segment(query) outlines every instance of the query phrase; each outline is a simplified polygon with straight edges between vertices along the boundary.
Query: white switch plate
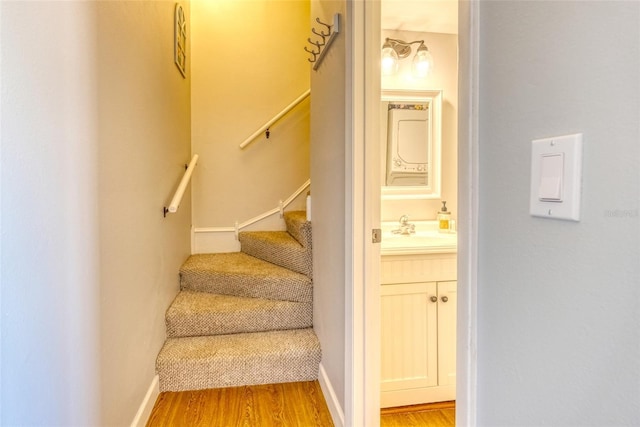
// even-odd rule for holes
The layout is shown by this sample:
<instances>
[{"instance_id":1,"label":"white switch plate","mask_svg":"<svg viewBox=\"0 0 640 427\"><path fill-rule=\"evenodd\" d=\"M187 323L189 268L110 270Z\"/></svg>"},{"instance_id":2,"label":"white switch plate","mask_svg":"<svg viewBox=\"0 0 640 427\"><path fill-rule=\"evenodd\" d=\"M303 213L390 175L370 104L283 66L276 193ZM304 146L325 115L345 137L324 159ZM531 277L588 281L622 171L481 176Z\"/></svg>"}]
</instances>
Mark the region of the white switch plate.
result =
<instances>
[{"instance_id":1,"label":"white switch plate","mask_svg":"<svg viewBox=\"0 0 640 427\"><path fill-rule=\"evenodd\" d=\"M572 134L563 136L533 140L532 145L530 207L530 215L539 217L579 221L580 217L580 205L582 165L582 134ZM540 194L548 192L549 177L543 177L543 158L560 154L563 156L561 184L561 201L541 199Z\"/></svg>"}]
</instances>

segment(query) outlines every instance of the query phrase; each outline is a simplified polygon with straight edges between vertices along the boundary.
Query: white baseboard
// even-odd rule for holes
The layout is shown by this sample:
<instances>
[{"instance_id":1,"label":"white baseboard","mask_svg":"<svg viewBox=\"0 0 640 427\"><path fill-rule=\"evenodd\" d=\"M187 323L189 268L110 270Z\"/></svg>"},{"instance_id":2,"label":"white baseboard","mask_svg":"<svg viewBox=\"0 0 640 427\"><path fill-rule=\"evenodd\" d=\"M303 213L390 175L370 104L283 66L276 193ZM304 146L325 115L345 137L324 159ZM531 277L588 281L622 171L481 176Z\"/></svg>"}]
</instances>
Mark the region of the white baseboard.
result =
<instances>
[{"instance_id":1,"label":"white baseboard","mask_svg":"<svg viewBox=\"0 0 640 427\"><path fill-rule=\"evenodd\" d=\"M192 236L192 254L212 253L237 252L240 250L240 244L235 235L235 230L221 227L208 227L206 228L194 228Z\"/></svg>"},{"instance_id":2,"label":"white baseboard","mask_svg":"<svg viewBox=\"0 0 640 427\"><path fill-rule=\"evenodd\" d=\"M143 400L131 424L131 427L144 427L146 424L152 411L158 396L159 396L159 379L158 375L155 375Z\"/></svg>"},{"instance_id":3,"label":"white baseboard","mask_svg":"<svg viewBox=\"0 0 640 427\"><path fill-rule=\"evenodd\" d=\"M307 181L291 196L278 207L263 213L242 223L239 220L235 226L217 227L192 227L192 243L191 248L192 254L232 252L236 252L240 250L240 245L236 237L236 228L246 231L279 230L285 230L285 224L283 219L280 215L282 209L286 208L289 210L304 210L307 202L306 194L303 191L309 187L311 181Z\"/></svg>"},{"instance_id":4,"label":"white baseboard","mask_svg":"<svg viewBox=\"0 0 640 427\"><path fill-rule=\"evenodd\" d=\"M344 413L342 408L324 368L321 362L319 369L319 382L334 423L336 427L345 427L345 422Z\"/></svg>"},{"instance_id":5,"label":"white baseboard","mask_svg":"<svg viewBox=\"0 0 640 427\"><path fill-rule=\"evenodd\" d=\"M234 252L240 251L240 244L236 237L235 231L235 227L198 227L193 229L192 242L192 254L211 253ZM267 230L285 230L284 220L277 214L273 214L243 229L244 231Z\"/></svg>"}]
</instances>

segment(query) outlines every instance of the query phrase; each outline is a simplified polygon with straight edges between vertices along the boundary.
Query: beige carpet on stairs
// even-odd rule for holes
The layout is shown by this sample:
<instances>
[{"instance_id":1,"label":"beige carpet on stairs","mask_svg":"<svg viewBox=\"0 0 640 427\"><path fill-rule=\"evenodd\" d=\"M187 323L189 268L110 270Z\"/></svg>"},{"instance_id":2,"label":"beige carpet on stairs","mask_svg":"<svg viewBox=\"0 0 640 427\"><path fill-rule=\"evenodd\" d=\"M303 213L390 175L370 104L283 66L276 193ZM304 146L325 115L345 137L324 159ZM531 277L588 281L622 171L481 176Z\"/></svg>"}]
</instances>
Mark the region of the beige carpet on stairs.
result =
<instances>
[{"instance_id":1,"label":"beige carpet on stairs","mask_svg":"<svg viewBox=\"0 0 640 427\"><path fill-rule=\"evenodd\" d=\"M275 330L282 330L308 328L312 326L312 304L296 302L231 296L199 292L184 291L179 293L167 312L166 316L167 332L167 337L199 336Z\"/></svg>"},{"instance_id":2,"label":"beige carpet on stairs","mask_svg":"<svg viewBox=\"0 0 640 427\"><path fill-rule=\"evenodd\" d=\"M286 231L240 233L241 253L200 254L189 257L180 270L180 291L166 313L167 339L156 361L161 391L175 391L313 380L317 379L321 353L320 345L312 327L312 287L311 224L303 211L285 213Z\"/></svg>"},{"instance_id":3,"label":"beige carpet on stairs","mask_svg":"<svg viewBox=\"0 0 640 427\"><path fill-rule=\"evenodd\" d=\"M177 391L259 384L316 380L321 354L319 342L312 329L298 329L287 331L276 331L200 337L173 338L168 339L157 361L157 367L160 378L160 391Z\"/></svg>"},{"instance_id":4,"label":"beige carpet on stairs","mask_svg":"<svg viewBox=\"0 0 640 427\"><path fill-rule=\"evenodd\" d=\"M181 284L181 289L195 291L250 297L303 302L312 302L312 284L311 279L304 275L273 264L241 252L231 253L199 254L190 256L180 270Z\"/></svg>"}]
</instances>

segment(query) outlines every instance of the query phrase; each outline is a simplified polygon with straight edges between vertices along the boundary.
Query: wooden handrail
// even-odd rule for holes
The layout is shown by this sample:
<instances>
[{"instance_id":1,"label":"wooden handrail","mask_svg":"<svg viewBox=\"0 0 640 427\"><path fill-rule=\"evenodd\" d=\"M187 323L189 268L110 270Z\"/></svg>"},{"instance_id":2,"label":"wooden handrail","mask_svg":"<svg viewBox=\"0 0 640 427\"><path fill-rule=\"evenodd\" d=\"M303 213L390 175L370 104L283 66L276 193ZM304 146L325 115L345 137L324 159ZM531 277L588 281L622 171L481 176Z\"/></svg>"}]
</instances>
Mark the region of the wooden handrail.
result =
<instances>
[{"instance_id":1,"label":"wooden handrail","mask_svg":"<svg viewBox=\"0 0 640 427\"><path fill-rule=\"evenodd\" d=\"M187 168L172 199L168 208L166 206L164 209L164 217L168 213L176 213L181 201L183 196L199 157L198 154L195 154L192 159Z\"/></svg>"},{"instance_id":2,"label":"wooden handrail","mask_svg":"<svg viewBox=\"0 0 640 427\"><path fill-rule=\"evenodd\" d=\"M256 137L263 133L268 129L276 122L290 111L310 95L310 89L306 90L306 91L274 117L255 132L239 145L240 149L244 149L248 145L254 141Z\"/></svg>"},{"instance_id":3,"label":"wooden handrail","mask_svg":"<svg viewBox=\"0 0 640 427\"><path fill-rule=\"evenodd\" d=\"M235 222L234 229L237 240L238 234L240 230L249 226L261 220L279 212L281 217L284 215L284 209L297 197L305 190L310 186L310 180L307 180L304 184L293 193L289 198L284 201L280 201L278 207L264 213L256 217L250 219L242 223Z\"/></svg>"}]
</instances>

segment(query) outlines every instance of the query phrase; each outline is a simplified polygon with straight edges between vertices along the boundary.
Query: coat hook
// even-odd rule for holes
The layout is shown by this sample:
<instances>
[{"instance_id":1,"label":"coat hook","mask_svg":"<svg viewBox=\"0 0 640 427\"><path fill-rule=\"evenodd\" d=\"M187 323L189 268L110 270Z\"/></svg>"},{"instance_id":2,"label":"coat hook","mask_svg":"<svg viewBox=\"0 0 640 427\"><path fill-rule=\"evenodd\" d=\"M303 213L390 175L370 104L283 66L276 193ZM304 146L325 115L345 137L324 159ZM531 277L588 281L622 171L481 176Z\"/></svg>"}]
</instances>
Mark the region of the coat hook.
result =
<instances>
[{"instance_id":1,"label":"coat hook","mask_svg":"<svg viewBox=\"0 0 640 427\"><path fill-rule=\"evenodd\" d=\"M317 16L316 18L316 22L326 27L329 32L331 32L331 25L325 23L321 21L320 20Z\"/></svg>"},{"instance_id":2,"label":"coat hook","mask_svg":"<svg viewBox=\"0 0 640 427\"><path fill-rule=\"evenodd\" d=\"M316 58L318 54L317 52L310 50L309 50L305 45L304 50L312 55L313 55L313 59L309 58L307 58L309 62L313 63L314 62L316 61Z\"/></svg>"},{"instance_id":3,"label":"coat hook","mask_svg":"<svg viewBox=\"0 0 640 427\"><path fill-rule=\"evenodd\" d=\"M322 46L324 46L324 42L313 41L309 38L307 39L310 44L315 45L318 49L319 50L315 53L319 54L321 50Z\"/></svg>"},{"instance_id":4,"label":"coat hook","mask_svg":"<svg viewBox=\"0 0 640 427\"><path fill-rule=\"evenodd\" d=\"M330 35L329 33L325 34L325 33L321 31L322 32L317 32L315 28L316 27L312 28L312 32L317 35L323 38L323 42L325 38Z\"/></svg>"},{"instance_id":5,"label":"coat hook","mask_svg":"<svg viewBox=\"0 0 640 427\"><path fill-rule=\"evenodd\" d=\"M307 58L310 63L314 63L313 70L317 70L326 55L326 52L338 34L340 29L340 14L336 13L333 17L333 25L330 25L323 22L317 17L315 18L316 22L326 28L326 33L324 29L319 30L315 27L311 28L311 32L316 36L320 37L322 41L312 41L310 37L307 39L308 43L316 47L310 50L306 46L304 49L314 57L312 58Z\"/></svg>"},{"instance_id":6,"label":"coat hook","mask_svg":"<svg viewBox=\"0 0 640 427\"><path fill-rule=\"evenodd\" d=\"M309 50L305 45L304 50L307 52L315 56L318 55L319 52L317 52L314 50Z\"/></svg>"}]
</instances>

